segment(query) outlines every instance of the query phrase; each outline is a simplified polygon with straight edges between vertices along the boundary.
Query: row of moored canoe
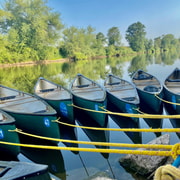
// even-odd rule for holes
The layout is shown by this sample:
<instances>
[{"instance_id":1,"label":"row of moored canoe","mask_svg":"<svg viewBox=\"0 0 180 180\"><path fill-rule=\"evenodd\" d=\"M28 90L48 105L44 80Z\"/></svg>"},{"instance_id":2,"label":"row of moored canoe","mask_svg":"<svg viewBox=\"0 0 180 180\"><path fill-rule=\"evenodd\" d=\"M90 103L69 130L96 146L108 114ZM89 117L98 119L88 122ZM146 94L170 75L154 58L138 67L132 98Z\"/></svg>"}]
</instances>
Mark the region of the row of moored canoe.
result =
<instances>
[{"instance_id":1,"label":"row of moored canoe","mask_svg":"<svg viewBox=\"0 0 180 180\"><path fill-rule=\"evenodd\" d=\"M15 132L10 132L7 130L12 130L16 128L22 129L23 131L42 136L54 138L60 138L60 131L58 123L54 121L60 117L65 121L69 123L74 124L75 119L74 110L77 109L97 122L101 126L105 126L107 123L107 114L103 113L106 109L110 110L112 105L116 106L119 112L133 114L139 113L138 108L145 113L158 114L162 114L163 101L162 103L161 98L172 103L164 103L167 111L171 114L180 114L180 109L177 103L180 103L180 69L176 68L166 79L163 86L156 77L141 70L139 70L132 75L132 83L111 74L105 79L103 87L94 81L80 74L77 75L72 82L69 90L58 84L56 84L43 78L39 78L34 89L34 95L17 90L1 85L0 86L0 137L1 141L19 143L18 134ZM8 145L0 145L0 148L15 156L19 153L20 149L18 146L12 146L10 149ZM138 121L138 118L132 118L133 121ZM92 111L87 111L88 108ZM101 113L97 113L98 110Z\"/></svg>"}]
</instances>

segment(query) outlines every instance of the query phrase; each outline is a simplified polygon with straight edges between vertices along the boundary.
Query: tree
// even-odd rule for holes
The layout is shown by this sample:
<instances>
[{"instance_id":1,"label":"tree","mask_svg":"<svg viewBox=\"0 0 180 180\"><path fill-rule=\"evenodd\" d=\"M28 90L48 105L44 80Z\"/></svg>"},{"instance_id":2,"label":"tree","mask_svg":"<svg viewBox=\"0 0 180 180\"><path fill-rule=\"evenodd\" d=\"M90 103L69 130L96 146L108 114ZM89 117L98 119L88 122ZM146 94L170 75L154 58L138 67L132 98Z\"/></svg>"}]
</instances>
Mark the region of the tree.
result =
<instances>
[{"instance_id":1,"label":"tree","mask_svg":"<svg viewBox=\"0 0 180 180\"><path fill-rule=\"evenodd\" d=\"M108 44L109 46L113 45L116 46L120 46L121 42L121 37L120 32L118 28L119 27L113 27L109 29L107 34Z\"/></svg>"},{"instance_id":2,"label":"tree","mask_svg":"<svg viewBox=\"0 0 180 180\"><path fill-rule=\"evenodd\" d=\"M13 52L16 53L19 59L21 55L25 55L26 58L35 60L44 59L48 58L47 55L52 55L53 49L57 43L60 37L60 31L63 27L63 26L60 20L60 14L56 12L53 12L51 8L47 7L47 0L6 0L4 5L0 12L0 32L3 34L8 36L9 42L8 48Z\"/></svg>"},{"instance_id":3,"label":"tree","mask_svg":"<svg viewBox=\"0 0 180 180\"><path fill-rule=\"evenodd\" d=\"M161 37L158 37L154 39L154 45L155 51L159 51L161 48Z\"/></svg>"},{"instance_id":4,"label":"tree","mask_svg":"<svg viewBox=\"0 0 180 180\"><path fill-rule=\"evenodd\" d=\"M145 43L146 39L145 37L146 33L145 31L145 27L142 23L138 22L136 23L135 23L129 26L126 32L126 39L128 42L131 48L135 51L140 52L138 51L143 51L145 48Z\"/></svg>"},{"instance_id":5,"label":"tree","mask_svg":"<svg viewBox=\"0 0 180 180\"><path fill-rule=\"evenodd\" d=\"M94 47L96 42L96 36L94 32L96 30L90 26L88 26L85 30L84 28L80 28L80 29L73 26L71 26L71 27L64 30L63 33L63 43L60 50L64 55L64 56L73 58L78 59L85 59L88 57L94 56L95 54L93 50Z\"/></svg>"},{"instance_id":6,"label":"tree","mask_svg":"<svg viewBox=\"0 0 180 180\"><path fill-rule=\"evenodd\" d=\"M165 51L169 49L169 50L173 48L176 44L176 42L174 36L175 35L170 34L166 34L168 35L165 35L162 37L161 44L162 49Z\"/></svg>"}]
</instances>

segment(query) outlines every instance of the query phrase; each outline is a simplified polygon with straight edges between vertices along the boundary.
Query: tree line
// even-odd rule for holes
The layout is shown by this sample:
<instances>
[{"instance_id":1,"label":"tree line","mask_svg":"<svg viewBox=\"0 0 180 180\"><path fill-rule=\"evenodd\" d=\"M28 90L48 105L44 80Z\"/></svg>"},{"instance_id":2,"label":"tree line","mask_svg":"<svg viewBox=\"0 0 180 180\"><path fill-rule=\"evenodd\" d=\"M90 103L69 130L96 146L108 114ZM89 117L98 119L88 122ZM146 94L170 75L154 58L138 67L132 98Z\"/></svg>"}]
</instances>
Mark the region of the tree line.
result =
<instances>
[{"instance_id":1,"label":"tree line","mask_svg":"<svg viewBox=\"0 0 180 180\"><path fill-rule=\"evenodd\" d=\"M133 23L127 28L125 37L129 45L127 47L122 44L122 37L118 27L113 27L107 30L107 35L105 35L101 32L96 33L96 29L91 26L84 28L78 28L73 26L69 27L65 27L62 22L60 13L55 11L47 5L47 0L6 0L2 5L0 12L0 63L10 63L28 61L32 61L61 58L61 57L77 59L86 59L91 57L118 56L123 56L131 54L142 53L148 52L149 53L169 51L174 51L180 48L180 38L176 39L173 34L163 35L154 39L147 39L146 36L145 26L140 22Z\"/></svg>"}]
</instances>

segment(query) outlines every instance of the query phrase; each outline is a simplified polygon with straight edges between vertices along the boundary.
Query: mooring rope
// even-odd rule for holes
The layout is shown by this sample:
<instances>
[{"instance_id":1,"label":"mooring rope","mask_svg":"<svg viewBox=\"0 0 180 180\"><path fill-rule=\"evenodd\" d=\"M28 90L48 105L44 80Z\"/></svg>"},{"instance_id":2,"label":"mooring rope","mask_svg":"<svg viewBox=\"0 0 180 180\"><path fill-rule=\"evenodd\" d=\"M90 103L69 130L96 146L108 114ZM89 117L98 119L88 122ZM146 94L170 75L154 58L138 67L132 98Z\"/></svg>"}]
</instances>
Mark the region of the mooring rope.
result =
<instances>
[{"instance_id":1,"label":"mooring rope","mask_svg":"<svg viewBox=\"0 0 180 180\"><path fill-rule=\"evenodd\" d=\"M117 115L126 117L130 117L143 118L159 119L165 118L169 119L167 118L172 119L172 118L174 119L178 119L180 118L180 114L174 115L166 115L150 114L135 114L125 113L121 113L109 111L105 112L107 111L98 111L91 109L89 109L77 106L77 105L72 104L71 106L72 106L79 109L86 111L92 112L101 113L112 115Z\"/></svg>"},{"instance_id":2,"label":"mooring rope","mask_svg":"<svg viewBox=\"0 0 180 180\"><path fill-rule=\"evenodd\" d=\"M161 98L155 94L156 97L162 101L166 103L176 105L180 105L180 103L178 103L167 101Z\"/></svg>"},{"instance_id":3,"label":"mooring rope","mask_svg":"<svg viewBox=\"0 0 180 180\"><path fill-rule=\"evenodd\" d=\"M59 150L63 150L78 151L91 152L108 153L126 154L146 155L153 156L170 156L174 157L174 154L179 155L180 155L180 149L178 148L176 152L173 151L173 147L171 150L172 151L160 151L142 150L129 150L113 149L91 148L84 148L68 147L64 147L54 146L44 145L26 144L16 143L0 141L0 144L10 145L23 147L34 148L44 149ZM176 146L180 147L179 146L179 144L176 144L172 147Z\"/></svg>"},{"instance_id":4,"label":"mooring rope","mask_svg":"<svg viewBox=\"0 0 180 180\"><path fill-rule=\"evenodd\" d=\"M106 128L96 127L82 126L71 124L59 121L56 121L57 123L68 126L73 127L85 129L94 130L110 131L116 131L131 132L169 132L169 133L173 132L171 133L176 132L180 132L180 128L166 128L162 129L160 128L154 129L156 128L152 129L154 128L145 129L131 128Z\"/></svg>"},{"instance_id":5,"label":"mooring rope","mask_svg":"<svg viewBox=\"0 0 180 180\"><path fill-rule=\"evenodd\" d=\"M102 142L97 142L81 141L73 140L63 139L53 138L41 136L33 134L28 133L16 128L15 130L8 130L11 132L17 132L17 133L32 137L46 140L62 142L65 142L79 144L91 145L106 146L120 147L135 148L142 148L159 149L171 149L174 147L171 145L161 145L153 144L155 145L151 144L132 144L118 143ZM175 150L177 150L176 148Z\"/></svg>"}]
</instances>

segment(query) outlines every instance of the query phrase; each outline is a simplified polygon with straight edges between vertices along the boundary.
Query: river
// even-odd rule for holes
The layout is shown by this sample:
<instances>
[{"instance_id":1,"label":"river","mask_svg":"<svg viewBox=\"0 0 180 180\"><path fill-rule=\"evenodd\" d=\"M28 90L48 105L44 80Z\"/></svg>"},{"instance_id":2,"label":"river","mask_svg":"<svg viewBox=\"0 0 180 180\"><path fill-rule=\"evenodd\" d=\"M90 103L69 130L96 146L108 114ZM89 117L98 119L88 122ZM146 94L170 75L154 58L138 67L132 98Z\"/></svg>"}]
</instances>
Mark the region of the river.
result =
<instances>
[{"instance_id":1,"label":"river","mask_svg":"<svg viewBox=\"0 0 180 180\"><path fill-rule=\"evenodd\" d=\"M68 88L70 83L77 73L81 73L89 78L94 80L103 85L103 81L108 73L111 73L127 80L131 81L131 75L136 69L141 69L156 76L163 83L164 79L177 67L180 67L180 54L166 54L162 56L150 56L140 55L133 58L118 58L108 59L86 60L73 62L55 63L43 65L20 67L0 68L0 83L6 86L30 93L33 93L33 88L38 78L42 77L60 84ZM105 154L90 152L79 152L46 150L24 149L24 155L20 154L18 158L21 161L31 161L43 164L48 164L51 172L57 177L63 180L86 180L97 173L101 173L102 174L118 180L144 180L146 179L133 173L127 172L119 163L119 159L125 154ZM111 131L94 132L90 131L85 131L80 128L73 128L69 129L64 127L65 136L69 136L68 132L70 132L73 137L80 141L94 141L102 138L102 141L121 143L146 143L157 137L155 133L146 133L138 134L136 138L123 132ZM111 117L108 118L108 128L121 128ZM170 133L170 138L171 144L179 142L179 137L174 133ZM163 128L173 128L169 120L169 119L163 119ZM150 128L143 119L140 119L140 128ZM99 148L92 145L79 145L79 147ZM67 144L59 143L59 146L67 147Z\"/></svg>"}]
</instances>

